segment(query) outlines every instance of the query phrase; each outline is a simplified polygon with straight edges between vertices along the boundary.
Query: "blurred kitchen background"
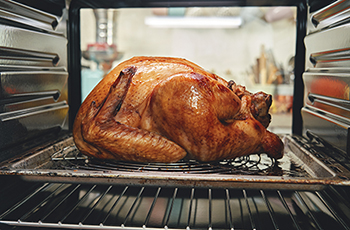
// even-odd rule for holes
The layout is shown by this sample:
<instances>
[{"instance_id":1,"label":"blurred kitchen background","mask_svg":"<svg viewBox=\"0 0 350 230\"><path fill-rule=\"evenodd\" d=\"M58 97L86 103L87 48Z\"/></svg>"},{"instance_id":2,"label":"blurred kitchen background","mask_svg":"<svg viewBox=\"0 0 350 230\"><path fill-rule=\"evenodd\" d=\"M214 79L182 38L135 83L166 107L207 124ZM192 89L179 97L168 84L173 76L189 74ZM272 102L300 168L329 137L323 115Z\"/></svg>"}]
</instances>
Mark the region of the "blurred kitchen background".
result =
<instances>
[{"instance_id":1,"label":"blurred kitchen background","mask_svg":"<svg viewBox=\"0 0 350 230\"><path fill-rule=\"evenodd\" d=\"M121 62L135 56L169 56L185 58L228 80L232 79L238 84L244 85L252 92L263 91L273 95L274 101L271 108L272 120L269 129L276 133L291 133L291 116L294 74L293 76L296 32L295 20L296 16L296 9L292 7L238 7L204 8L194 7L190 8L153 8L131 9L99 9L95 10L87 9L81 9L81 36L82 64L82 98L84 99L94 86L115 66Z\"/></svg>"}]
</instances>

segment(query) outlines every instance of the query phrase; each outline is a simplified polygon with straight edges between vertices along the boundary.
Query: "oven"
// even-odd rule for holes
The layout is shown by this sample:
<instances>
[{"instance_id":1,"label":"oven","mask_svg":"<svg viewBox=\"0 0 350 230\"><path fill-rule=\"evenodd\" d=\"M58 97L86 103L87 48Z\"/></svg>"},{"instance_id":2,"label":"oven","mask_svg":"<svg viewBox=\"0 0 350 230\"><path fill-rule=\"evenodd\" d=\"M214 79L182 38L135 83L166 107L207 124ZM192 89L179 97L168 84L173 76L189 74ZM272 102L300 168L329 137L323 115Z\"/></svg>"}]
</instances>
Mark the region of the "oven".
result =
<instances>
[{"instance_id":1,"label":"oven","mask_svg":"<svg viewBox=\"0 0 350 230\"><path fill-rule=\"evenodd\" d=\"M1 0L0 5L0 131L0 229L196 229L350 229L350 195L349 78L349 49L350 3L345 0L309 1L239 0L208 1L204 0L183 1L145 0L141 1L113 0L49 0L44 2L17 0ZM190 160L183 160L176 163L163 163L107 162L86 157L76 148L72 138L72 126L82 100L83 70L82 56L97 57L101 52L83 52L81 48L81 12L85 9L177 9L177 14L185 7L217 7L276 7L293 6L296 13L296 32L293 77L293 89L292 126L289 134L280 134L285 146L283 159L275 160L264 154L255 154L230 160L206 163ZM115 46L109 45L106 50L112 50L112 59L117 57ZM104 48L102 55L108 53Z\"/></svg>"}]
</instances>

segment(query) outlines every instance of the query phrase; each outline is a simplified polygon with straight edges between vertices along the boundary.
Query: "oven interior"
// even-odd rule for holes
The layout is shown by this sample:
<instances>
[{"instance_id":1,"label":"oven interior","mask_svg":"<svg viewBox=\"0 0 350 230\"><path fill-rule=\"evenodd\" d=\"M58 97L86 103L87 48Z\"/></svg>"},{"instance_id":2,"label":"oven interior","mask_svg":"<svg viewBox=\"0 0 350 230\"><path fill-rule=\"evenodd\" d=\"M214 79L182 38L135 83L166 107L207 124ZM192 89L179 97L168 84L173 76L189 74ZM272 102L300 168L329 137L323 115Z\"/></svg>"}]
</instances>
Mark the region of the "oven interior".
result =
<instances>
[{"instance_id":1,"label":"oven interior","mask_svg":"<svg viewBox=\"0 0 350 230\"><path fill-rule=\"evenodd\" d=\"M36 183L14 180L7 177L4 181L9 185L2 188L0 192L7 197L1 196L1 227L10 226L16 226L20 228L69 229L327 229L331 228L342 229L349 229L349 187L336 187L330 186L323 190L315 191L272 190L246 189L164 187L150 186L132 186L118 185L62 183Z\"/></svg>"},{"instance_id":2,"label":"oven interior","mask_svg":"<svg viewBox=\"0 0 350 230\"><path fill-rule=\"evenodd\" d=\"M349 200L350 168L348 129L350 123L348 109L349 94L347 62L349 54L347 37L349 22L349 3L345 1L245 1L92 1L48 1L44 5L31 1L16 1L8 0L0 3L0 34L5 37L0 43L1 96L0 101L0 179L5 186L1 187L0 228L107 229L216 229L327 229L331 227L338 229L350 229L350 204ZM82 98L82 51L80 45L80 10L87 8L144 8L185 7L269 6L292 6L297 9L293 103L292 115L293 123L291 134L281 135L285 146L285 156L277 161L264 154L256 154L235 159L208 163L186 160L171 164L147 164L111 161L103 162L83 156L75 147L70 130Z\"/></svg>"}]
</instances>

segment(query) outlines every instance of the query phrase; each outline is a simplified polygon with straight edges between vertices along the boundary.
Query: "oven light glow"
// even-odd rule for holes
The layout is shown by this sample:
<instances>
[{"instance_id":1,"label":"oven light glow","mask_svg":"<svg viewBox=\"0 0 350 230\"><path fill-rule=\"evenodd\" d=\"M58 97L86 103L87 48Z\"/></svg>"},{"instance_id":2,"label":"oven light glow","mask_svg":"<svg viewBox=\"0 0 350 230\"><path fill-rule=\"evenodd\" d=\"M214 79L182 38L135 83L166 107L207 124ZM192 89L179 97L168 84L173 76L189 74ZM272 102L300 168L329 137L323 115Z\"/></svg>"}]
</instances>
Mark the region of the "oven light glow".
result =
<instances>
[{"instance_id":1,"label":"oven light glow","mask_svg":"<svg viewBox=\"0 0 350 230\"><path fill-rule=\"evenodd\" d=\"M242 18L238 17L146 17L145 20L145 24L152 27L161 28L239 28L242 24Z\"/></svg>"}]
</instances>

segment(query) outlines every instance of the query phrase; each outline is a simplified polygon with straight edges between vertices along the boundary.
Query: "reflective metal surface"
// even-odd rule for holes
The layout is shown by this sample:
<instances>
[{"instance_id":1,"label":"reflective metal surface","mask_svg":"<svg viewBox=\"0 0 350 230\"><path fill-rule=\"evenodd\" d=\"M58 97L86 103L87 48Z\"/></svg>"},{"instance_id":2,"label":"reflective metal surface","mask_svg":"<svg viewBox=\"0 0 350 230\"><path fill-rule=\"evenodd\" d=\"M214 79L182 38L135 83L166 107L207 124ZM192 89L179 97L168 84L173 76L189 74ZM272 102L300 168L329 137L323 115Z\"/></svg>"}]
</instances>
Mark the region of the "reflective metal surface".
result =
<instances>
[{"instance_id":1,"label":"reflective metal surface","mask_svg":"<svg viewBox=\"0 0 350 230\"><path fill-rule=\"evenodd\" d=\"M344 153L349 153L348 139L348 131L350 124L347 120L342 119L342 117L335 115L326 111L310 107L305 107L302 111L305 129L312 133L321 137L330 144L336 146L340 149L344 151Z\"/></svg>"},{"instance_id":2,"label":"reflective metal surface","mask_svg":"<svg viewBox=\"0 0 350 230\"><path fill-rule=\"evenodd\" d=\"M350 80L350 73L337 73L311 72L307 72L303 74L305 86L305 105L325 110L334 114L342 117L345 119L350 118L350 86L349 88Z\"/></svg>"},{"instance_id":3,"label":"reflective metal surface","mask_svg":"<svg viewBox=\"0 0 350 230\"><path fill-rule=\"evenodd\" d=\"M350 2L346 0L339 0L335 2L312 14L311 19L313 27L315 27L310 30L316 30L325 29L323 28L334 26L338 23L349 18L350 14Z\"/></svg>"},{"instance_id":4,"label":"reflective metal surface","mask_svg":"<svg viewBox=\"0 0 350 230\"><path fill-rule=\"evenodd\" d=\"M350 54L349 50L350 44L349 36L350 26L350 1L338 0L326 6L315 12L309 13L308 33L305 38L306 56L306 71L303 75L305 88L304 95L304 108L302 109L303 125L303 133L309 132L318 136L331 145L339 149L344 153L350 155L349 136L348 130L350 126L350 89L349 85L350 81L350 70L349 66Z\"/></svg>"},{"instance_id":5,"label":"reflective metal surface","mask_svg":"<svg viewBox=\"0 0 350 230\"><path fill-rule=\"evenodd\" d=\"M53 31L57 28L59 18L53 15L40 11L17 2L9 0L10 1L4 1L0 2L1 18L10 21L20 24L24 26L31 27L32 29L36 28L38 30L42 30L44 29L48 31Z\"/></svg>"},{"instance_id":6,"label":"reflective metal surface","mask_svg":"<svg viewBox=\"0 0 350 230\"><path fill-rule=\"evenodd\" d=\"M67 60L66 19L67 14L63 8L61 16L53 15L33 8L14 1L1 1L0 6L0 117L0 152L1 150L0 159L3 159L6 152L9 147L38 136L42 135L46 135L51 132L56 132L63 128L67 128L68 120L68 83Z\"/></svg>"},{"instance_id":7,"label":"reflective metal surface","mask_svg":"<svg viewBox=\"0 0 350 230\"><path fill-rule=\"evenodd\" d=\"M318 190L326 188L328 184L339 185L350 185L350 160L345 158L342 163L330 157L339 155L339 160L342 154L326 146L317 139L313 138L313 142L298 136L284 136L285 154L283 158L276 161L263 154L253 154L249 156L234 159L208 163L186 160L171 164L153 163L140 163L113 161L101 161L94 159L90 159L83 155L77 150L71 137L33 152L25 157L15 158L0 165L0 175L19 175L27 180L35 181L70 182L80 183L117 184L140 185L193 187L230 188L251 188L297 190ZM345 160L349 165L343 164ZM331 152L331 156L327 154Z\"/></svg>"}]
</instances>

